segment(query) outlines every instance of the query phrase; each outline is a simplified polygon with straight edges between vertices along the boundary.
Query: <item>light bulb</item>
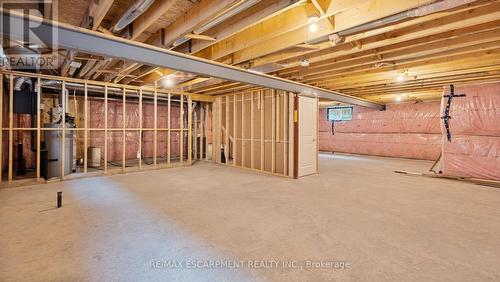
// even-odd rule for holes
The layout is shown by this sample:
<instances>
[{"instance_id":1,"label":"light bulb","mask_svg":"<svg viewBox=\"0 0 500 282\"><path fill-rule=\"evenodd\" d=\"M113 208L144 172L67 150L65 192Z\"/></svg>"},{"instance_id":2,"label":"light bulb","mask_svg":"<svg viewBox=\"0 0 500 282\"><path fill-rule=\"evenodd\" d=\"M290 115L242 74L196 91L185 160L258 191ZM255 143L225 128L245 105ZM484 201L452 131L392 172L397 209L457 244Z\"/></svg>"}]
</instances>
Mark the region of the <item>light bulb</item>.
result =
<instances>
[{"instance_id":1,"label":"light bulb","mask_svg":"<svg viewBox=\"0 0 500 282\"><path fill-rule=\"evenodd\" d=\"M403 101L402 100L402 96L400 95L396 95L395 100L397 102Z\"/></svg>"},{"instance_id":2,"label":"light bulb","mask_svg":"<svg viewBox=\"0 0 500 282\"><path fill-rule=\"evenodd\" d=\"M316 32L317 32L318 28L318 27L317 23L312 23L310 24L309 25L309 31L313 33Z\"/></svg>"},{"instance_id":3,"label":"light bulb","mask_svg":"<svg viewBox=\"0 0 500 282\"><path fill-rule=\"evenodd\" d=\"M174 86L175 85L175 81L172 78L168 77L164 77L166 78L162 79L162 83L165 88L169 88Z\"/></svg>"},{"instance_id":4,"label":"light bulb","mask_svg":"<svg viewBox=\"0 0 500 282\"><path fill-rule=\"evenodd\" d=\"M308 18L309 26L309 31L312 32L316 32L318 30L319 26L318 27L319 17L317 16L312 16Z\"/></svg>"}]
</instances>

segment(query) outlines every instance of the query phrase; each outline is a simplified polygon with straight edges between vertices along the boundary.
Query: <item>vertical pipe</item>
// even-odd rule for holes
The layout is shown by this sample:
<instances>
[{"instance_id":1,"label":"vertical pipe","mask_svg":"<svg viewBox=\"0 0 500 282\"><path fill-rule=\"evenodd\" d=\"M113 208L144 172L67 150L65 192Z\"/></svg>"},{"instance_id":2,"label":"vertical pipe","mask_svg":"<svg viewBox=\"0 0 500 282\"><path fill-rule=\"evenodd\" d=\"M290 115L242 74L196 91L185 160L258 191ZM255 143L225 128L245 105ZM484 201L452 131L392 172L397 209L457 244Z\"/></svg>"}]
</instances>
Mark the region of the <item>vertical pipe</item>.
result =
<instances>
[{"instance_id":1,"label":"vertical pipe","mask_svg":"<svg viewBox=\"0 0 500 282\"><path fill-rule=\"evenodd\" d=\"M84 173L87 173L88 163L88 85L86 81L84 84Z\"/></svg>"},{"instance_id":2,"label":"vertical pipe","mask_svg":"<svg viewBox=\"0 0 500 282\"><path fill-rule=\"evenodd\" d=\"M122 89L122 138L122 172L126 172L126 129L125 131L126 125L126 90L124 86Z\"/></svg>"},{"instance_id":3,"label":"vertical pipe","mask_svg":"<svg viewBox=\"0 0 500 282\"><path fill-rule=\"evenodd\" d=\"M153 152L153 162L155 169L157 166L157 94L156 83L155 81L154 100L154 132L153 141L154 145Z\"/></svg>"},{"instance_id":4,"label":"vertical pipe","mask_svg":"<svg viewBox=\"0 0 500 282\"><path fill-rule=\"evenodd\" d=\"M63 192L57 192L57 208L61 208L63 204L62 193Z\"/></svg>"},{"instance_id":5,"label":"vertical pipe","mask_svg":"<svg viewBox=\"0 0 500 282\"><path fill-rule=\"evenodd\" d=\"M40 176L41 160L40 156L41 136L40 137L41 131L41 114L40 110L41 102L41 79L42 78L38 77L37 82L37 104L36 102L37 110L37 132L36 159L37 160L36 167L36 171L37 181L40 181ZM0 79L0 84L3 84L1 80Z\"/></svg>"},{"instance_id":6,"label":"vertical pipe","mask_svg":"<svg viewBox=\"0 0 500 282\"><path fill-rule=\"evenodd\" d=\"M180 97L180 114L179 118L180 126L180 134L179 138L180 146L180 163L182 164L184 160L183 161L184 155L184 131L184 95L181 94Z\"/></svg>"},{"instance_id":7,"label":"vertical pipe","mask_svg":"<svg viewBox=\"0 0 500 282\"><path fill-rule=\"evenodd\" d=\"M188 164L191 165L192 165L192 101L191 96L187 96L188 108L188 147L187 145L188 153Z\"/></svg>"},{"instance_id":8,"label":"vertical pipe","mask_svg":"<svg viewBox=\"0 0 500 282\"><path fill-rule=\"evenodd\" d=\"M104 141L104 174L108 173L107 172L108 166L108 86L109 85L105 84L104 91L104 122L105 132Z\"/></svg>"},{"instance_id":9,"label":"vertical pipe","mask_svg":"<svg viewBox=\"0 0 500 282\"><path fill-rule=\"evenodd\" d=\"M62 97L62 103L61 101L62 107L62 118L61 116L62 124L61 149L61 163L60 161L61 167L60 166L61 171L61 180L63 180L65 175L65 154L66 130L66 122L65 118L66 114L66 87L64 79L62 82L62 89L61 93Z\"/></svg>"},{"instance_id":10,"label":"vertical pipe","mask_svg":"<svg viewBox=\"0 0 500 282\"><path fill-rule=\"evenodd\" d=\"M142 137L143 127L142 104L142 89L143 88L139 89L139 169L142 168Z\"/></svg>"},{"instance_id":11,"label":"vertical pipe","mask_svg":"<svg viewBox=\"0 0 500 282\"><path fill-rule=\"evenodd\" d=\"M171 95L172 94L168 93L167 110L167 130L168 128L167 135L167 165L170 166L171 164Z\"/></svg>"},{"instance_id":12,"label":"vertical pipe","mask_svg":"<svg viewBox=\"0 0 500 282\"><path fill-rule=\"evenodd\" d=\"M8 139L9 144L8 149L9 149L8 156L8 181L9 185L12 182L13 178L13 118L14 120L13 113L13 86L14 88L13 80L13 76L14 75L10 74L9 79L9 141Z\"/></svg>"}]
</instances>

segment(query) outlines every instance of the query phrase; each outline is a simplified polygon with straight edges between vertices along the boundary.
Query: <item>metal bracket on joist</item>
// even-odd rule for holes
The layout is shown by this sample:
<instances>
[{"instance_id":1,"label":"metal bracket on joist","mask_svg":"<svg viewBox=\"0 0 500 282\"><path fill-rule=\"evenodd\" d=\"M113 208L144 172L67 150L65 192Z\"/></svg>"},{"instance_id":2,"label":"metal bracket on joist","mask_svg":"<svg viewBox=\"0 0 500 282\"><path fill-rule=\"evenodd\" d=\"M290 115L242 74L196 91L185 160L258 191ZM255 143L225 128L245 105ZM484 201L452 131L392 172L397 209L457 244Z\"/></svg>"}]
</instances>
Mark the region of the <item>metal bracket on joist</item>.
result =
<instances>
[{"instance_id":1,"label":"metal bracket on joist","mask_svg":"<svg viewBox=\"0 0 500 282\"><path fill-rule=\"evenodd\" d=\"M449 121L451 118L450 114L449 116L452 99L456 97L466 97L466 95L464 94L455 94L454 91L454 86L452 83L450 86L450 93L449 95L445 95L442 97L447 98L448 98L444 113L444 115L440 118L443 119L445 128L447 133L447 140L451 142L451 134L449 126Z\"/></svg>"}]
</instances>

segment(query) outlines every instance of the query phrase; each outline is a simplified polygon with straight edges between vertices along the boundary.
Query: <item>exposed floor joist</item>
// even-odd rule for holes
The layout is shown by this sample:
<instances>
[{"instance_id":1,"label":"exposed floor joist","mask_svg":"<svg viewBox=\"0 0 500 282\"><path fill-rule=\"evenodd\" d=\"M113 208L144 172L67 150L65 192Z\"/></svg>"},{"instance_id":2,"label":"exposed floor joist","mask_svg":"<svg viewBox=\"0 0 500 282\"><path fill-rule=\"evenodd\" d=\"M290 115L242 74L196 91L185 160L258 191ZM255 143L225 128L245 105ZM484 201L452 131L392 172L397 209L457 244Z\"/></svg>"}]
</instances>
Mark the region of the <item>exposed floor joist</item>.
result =
<instances>
[{"instance_id":1,"label":"exposed floor joist","mask_svg":"<svg viewBox=\"0 0 500 282\"><path fill-rule=\"evenodd\" d=\"M208 75L234 81L293 92L302 95L313 96L368 107L383 109L383 105L316 87L267 75L252 72L239 68L214 62L143 44L137 43L123 39L85 30L79 29L66 25L60 24L34 17L26 17L21 14L6 12L2 10L2 15L12 23L21 26L33 25L38 26L33 32L41 39L49 42L52 32L57 33L59 46L65 48L122 59L153 66L164 67L197 74ZM22 32L13 31L12 34L2 34L13 38L23 38Z\"/></svg>"}]
</instances>

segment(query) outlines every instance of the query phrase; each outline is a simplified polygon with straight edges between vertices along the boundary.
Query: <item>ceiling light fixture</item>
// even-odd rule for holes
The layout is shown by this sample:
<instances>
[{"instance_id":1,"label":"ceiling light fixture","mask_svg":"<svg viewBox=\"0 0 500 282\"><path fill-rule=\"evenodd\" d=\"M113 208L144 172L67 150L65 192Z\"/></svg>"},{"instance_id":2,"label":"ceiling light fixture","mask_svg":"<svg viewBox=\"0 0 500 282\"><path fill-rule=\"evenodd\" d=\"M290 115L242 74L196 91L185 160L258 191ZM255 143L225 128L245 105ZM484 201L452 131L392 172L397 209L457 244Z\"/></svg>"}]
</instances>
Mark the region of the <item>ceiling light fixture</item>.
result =
<instances>
[{"instance_id":1,"label":"ceiling light fixture","mask_svg":"<svg viewBox=\"0 0 500 282\"><path fill-rule=\"evenodd\" d=\"M395 101L397 102L401 102L402 101L402 97L399 93L397 96L396 94Z\"/></svg>"},{"instance_id":2,"label":"ceiling light fixture","mask_svg":"<svg viewBox=\"0 0 500 282\"><path fill-rule=\"evenodd\" d=\"M313 33L318 31L319 27L318 25L319 19L320 18L316 15L312 15L314 16L310 16L308 19L309 26L308 27L309 31Z\"/></svg>"},{"instance_id":3,"label":"ceiling light fixture","mask_svg":"<svg viewBox=\"0 0 500 282\"><path fill-rule=\"evenodd\" d=\"M161 81L163 87L166 88L170 88L174 86L175 86L175 81L171 78L167 76L165 76Z\"/></svg>"}]
</instances>

